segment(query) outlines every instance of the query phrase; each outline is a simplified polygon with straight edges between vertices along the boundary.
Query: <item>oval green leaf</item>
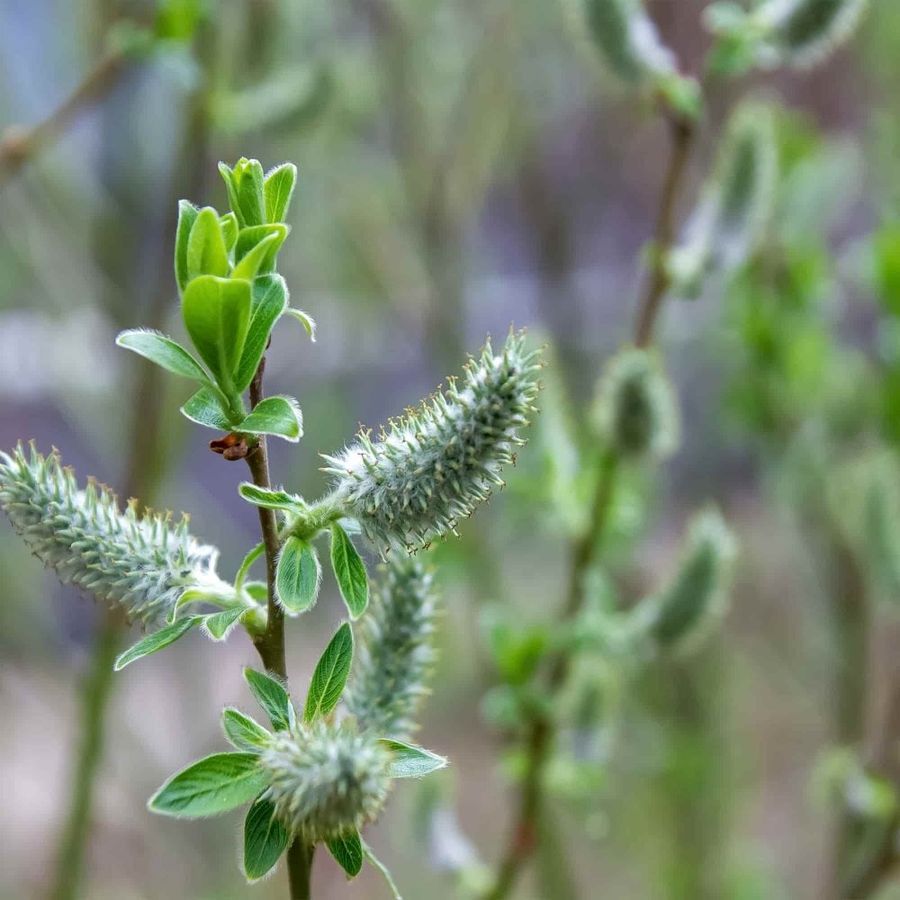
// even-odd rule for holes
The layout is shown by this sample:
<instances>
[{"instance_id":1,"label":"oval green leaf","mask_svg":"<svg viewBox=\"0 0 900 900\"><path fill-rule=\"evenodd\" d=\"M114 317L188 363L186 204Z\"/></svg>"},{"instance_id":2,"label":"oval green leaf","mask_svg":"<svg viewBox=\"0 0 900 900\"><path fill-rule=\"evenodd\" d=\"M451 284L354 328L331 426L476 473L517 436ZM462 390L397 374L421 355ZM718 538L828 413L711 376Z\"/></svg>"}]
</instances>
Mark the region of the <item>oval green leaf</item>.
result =
<instances>
[{"instance_id":1,"label":"oval green leaf","mask_svg":"<svg viewBox=\"0 0 900 900\"><path fill-rule=\"evenodd\" d=\"M249 668L244 668L244 676L253 695L267 714L273 727L277 730L287 730L295 723L295 713L287 691L283 684L271 676Z\"/></svg>"},{"instance_id":2,"label":"oval green leaf","mask_svg":"<svg viewBox=\"0 0 900 900\"><path fill-rule=\"evenodd\" d=\"M247 812L244 831L244 872L249 881L253 881L263 877L273 868L290 843L290 836L282 824L275 818L273 804L259 796Z\"/></svg>"},{"instance_id":3,"label":"oval green leaf","mask_svg":"<svg viewBox=\"0 0 900 900\"><path fill-rule=\"evenodd\" d=\"M350 624L345 622L339 628L319 660L313 673L304 710L304 721L309 723L321 716L327 715L337 705L346 683L351 667L353 652L353 638Z\"/></svg>"},{"instance_id":4,"label":"oval green leaf","mask_svg":"<svg viewBox=\"0 0 900 900\"><path fill-rule=\"evenodd\" d=\"M203 622L205 616L190 616L179 620L148 635L120 655L116 660L114 666L115 671L119 671L134 661L157 652L172 644L193 628Z\"/></svg>"},{"instance_id":5,"label":"oval green leaf","mask_svg":"<svg viewBox=\"0 0 900 900\"><path fill-rule=\"evenodd\" d=\"M262 400L234 430L249 434L264 434L278 436L292 442L297 442L302 435L302 413L295 399L287 396L275 395Z\"/></svg>"},{"instance_id":6,"label":"oval green leaf","mask_svg":"<svg viewBox=\"0 0 900 900\"><path fill-rule=\"evenodd\" d=\"M346 873L349 879L356 877L361 870L364 857L361 839L357 830L332 840L327 841L327 845L331 854Z\"/></svg>"},{"instance_id":7,"label":"oval green leaf","mask_svg":"<svg viewBox=\"0 0 900 900\"><path fill-rule=\"evenodd\" d=\"M389 772L391 778L419 778L446 767L448 763L447 759L423 748L400 741L391 739L382 739L378 741L389 750L392 756Z\"/></svg>"},{"instance_id":8,"label":"oval green leaf","mask_svg":"<svg viewBox=\"0 0 900 900\"><path fill-rule=\"evenodd\" d=\"M352 619L356 620L365 612L369 598L368 579L364 563L349 537L338 523L331 525L331 563L342 596Z\"/></svg>"},{"instance_id":9,"label":"oval green leaf","mask_svg":"<svg viewBox=\"0 0 900 900\"><path fill-rule=\"evenodd\" d=\"M232 707L227 707L222 714L222 726L227 739L238 750L257 753L266 746L271 737L270 732L252 718Z\"/></svg>"},{"instance_id":10,"label":"oval green leaf","mask_svg":"<svg viewBox=\"0 0 900 900\"><path fill-rule=\"evenodd\" d=\"M309 543L291 535L285 543L278 560L276 574L276 592L279 602L286 612L296 615L306 611L314 605L318 595L321 579L321 568L316 551Z\"/></svg>"},{"instance_id":11,"label":"oval green leaf","mask_svg":"<svg viewBox=\"0 0 900 900\"><path fill-rule=\"evenodd\" d=\"M197 361L186 349L170 338L156 331L140 329L132 329L121 332L116 339L116 345L132 351L174 374L202 382L208 382L208 376Z\"/></svg>"}]
</instances>

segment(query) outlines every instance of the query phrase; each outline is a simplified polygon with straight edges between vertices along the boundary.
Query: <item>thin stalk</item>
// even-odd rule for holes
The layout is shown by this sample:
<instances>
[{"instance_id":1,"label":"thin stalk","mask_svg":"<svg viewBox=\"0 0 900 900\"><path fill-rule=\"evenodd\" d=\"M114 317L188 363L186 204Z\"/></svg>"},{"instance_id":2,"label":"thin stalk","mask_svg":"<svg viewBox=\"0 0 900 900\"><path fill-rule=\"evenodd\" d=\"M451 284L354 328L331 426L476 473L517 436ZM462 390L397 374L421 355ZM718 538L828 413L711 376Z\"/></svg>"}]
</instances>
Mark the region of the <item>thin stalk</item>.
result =
<instances>
[{"instance_id":1,"label":"thin stalk","mask_svg":"<svg viewBox=\"0 0 900 900\"><path fill-rule=\"evenodd\" d=\"M287 679L283 612L276 599L275 584L278 555L281 547L278 525L274 510L258 507L260 530L265 547L268 615L266 631L254 643L265 668L283 680ZM309 900L311 870L314 848L295 840L287 851L287 864L291 900ZM266 437L261 435L256 445L246 458L254 484L265 489L271 489ZM263 385L265 362L264 357L250 386L250 398L251 410L263 399Z\"/></svg>"},{"instance_id":2,"label":"thin stalk","mask_svg":"<svg viewBox=\"0 0 900 900\"><path fill-rule=\"evenodd\" d=\"M665 262L676 237L676 208L694 140L696 126L693 121L666 111L666 120L669 126L671 149L661 194L653 238L653 259L647 284L639 303L633 338L635 346L644 347L653 341L655 325L670 285ZM529 725L525 742L526 768L518 793L515 817L493 886L483 895L483 900L503 900L510 895L534 851L543 800L543 775L555 738L555 724L546 717L538 716ZM620 469L620 460L615 452L606 447L601 453L588 524L571 549L567 593L558 622L570 622L581 612L586 598L586 577L602 548ZM568 678L571 660L564 651L551 658L547 669L546 694L551 697L560 691Z\"/></svg>"}]
</instances>

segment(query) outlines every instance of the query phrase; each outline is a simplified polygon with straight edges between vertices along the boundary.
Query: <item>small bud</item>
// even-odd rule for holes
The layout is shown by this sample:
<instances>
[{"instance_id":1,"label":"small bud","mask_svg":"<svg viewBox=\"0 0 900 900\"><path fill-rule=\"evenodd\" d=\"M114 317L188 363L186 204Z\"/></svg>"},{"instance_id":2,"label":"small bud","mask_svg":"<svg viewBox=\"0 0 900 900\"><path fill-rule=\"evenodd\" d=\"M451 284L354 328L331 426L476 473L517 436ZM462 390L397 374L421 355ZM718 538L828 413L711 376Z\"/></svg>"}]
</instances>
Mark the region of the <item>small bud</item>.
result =
<instances>
[{"instance_id":1,"label":"small bud","mask_svg":"<svg viewBox=\"0 0 900 900\"><path fill-rule=\"evenodd\" d=\"M669 272L676 289L689 297L699 293L705 276L714 272L727 272L741 265L757 247L770 217L776 191L778 167L773 116L769 107L756 101L740 105L729 122L713 173L702 190L701 198L686 227L682 242L669 257Z\"/></svg>"},{"instance_id":2,"label":"small bud","mask_svg":"<svg viewBox=\"0 0 900 900\"><path fill-rule=\"evenodd\" d=\"M675 451L679 438L679 426L677 406L673 391L655 352L636 348L626 348L615 355L609 362L599 385L594 416L596 424L603 438L621 457L634 459L647 456L660 460Z\"/></svg>"},{"instance_id":3,"label":"small bud","mask_svg":"<svg viewBox=\"0 0 900 900\"><path fill-rule=\"evenodd\" d=\"M695 516L690 525L680 564L673 580L660 594L648 601L654 613L650 618L649 631L663 649L678 650L695 646L724 615L732 562L736 553L736 544L733 536L717 510L709 509Z\"/></svg>"},{"instance_id":4,"label":"small bud","mask_svg":"<svg viewBox=\"0 0 900 900\"><path fill-rule=\"evenodd\" d=\"M405 741L411 737L416 727L413 718L422 700L428 693L426 683L432 671L436 655L433 642L436 613L436 598L431 573L416 559L396 554L382 569L382 578L373 592L368 613L361 622L362 635L345 701L361 728L374 734Z\"/></svg>"},{"instance_id":5,"label":"small bud","mask_svg":"<svg viewBox=\"0 0 900 900\"><path fill-rule=\"evenodd\" d=\"M330 501L343 507L348 515L357 519L367 537L382 550L395 546L420 547L454 529L459 520L468 516L502 484L501 467L514 461L515 448L524 443L519 432L526 426L538 388L538 352L525 350L523 334L511 332L500 353L495 355L489 342L479 356L469 361L460 380L451 379L445 388L393 423L378 443L371 440L367 432L360 432L355 443L335 457L324 457L329 464L325 470L335 476L335 486Z\"/></svg>"},{"instance_id":6,"label":"small bud","mask_svg":"<svg viewBox=\"0 0 900 900\"><path fill-rule=\"evenodd\" d=\"M258 160L242 158L231 169L224 163L219 163L219 170L225 182L231 207L237 218L239 225L243 228L261 225L266 223L264 188L264 175L262 166Z\"/></svg>"},{"instance_id":7,"label":"small bud","mask_svg":"<svg viewBox=\"0 0 900 900\"><path fill-rule=\"evenodd\" d=\"M771 58L772 63L804 68L818 64L837 47L851 36L868 4L868 0L769 0L751 14L765 31L764 50Z\"/></svg>"},{"instance_id":8,"label":"small bud","mask_svg":"<svg viewBox=\"0 0 900 900\"><path fill-rule=\"evenodd\" d=\"M0 453L0 504L13 526L44 565L54 570L64 584L73 584L95 595L98 599L119 604L130 618L147 624L164 621L180 596L190 587L221 594L232 591L214 572L218 554L214 548L197 543L187 532L186 521L173 528L165 516L150 513L139 517L131 504L122 514L111 491L92 482L80 491L70 470L63 468L57 454L44 457L32 446L29 454L20 444L11 455Z\"/></svg>"},{"instance_id":9,"label":"small bud","mask_svg":"<svg viewBox=\"0 0 900 900\"><path fill-rule=\"evenodd\" d=\"M635 83L642 81L648 76L671 75L676 72L676 61L671 51L662 44L656 28L646 11L641 0L580 0L583 4L583 13L588 32L608 67L626 82Z\"/></svg>"},{"instance_id":10,"label":"small bud","mask_svg":"<svg viewBox=\"0 0 900 900\"><path fill-rule=\"evenodd\" d=\"M336 838L361 827L375 818L382 808L388 792L390 752L374 738L358 733L347 724L333 725L320 720L312 726L276 733L260 756L260 765L268 780L267 798L274 804L276 817L298 838L309 844Z\"/></svg>"}]
</instances>

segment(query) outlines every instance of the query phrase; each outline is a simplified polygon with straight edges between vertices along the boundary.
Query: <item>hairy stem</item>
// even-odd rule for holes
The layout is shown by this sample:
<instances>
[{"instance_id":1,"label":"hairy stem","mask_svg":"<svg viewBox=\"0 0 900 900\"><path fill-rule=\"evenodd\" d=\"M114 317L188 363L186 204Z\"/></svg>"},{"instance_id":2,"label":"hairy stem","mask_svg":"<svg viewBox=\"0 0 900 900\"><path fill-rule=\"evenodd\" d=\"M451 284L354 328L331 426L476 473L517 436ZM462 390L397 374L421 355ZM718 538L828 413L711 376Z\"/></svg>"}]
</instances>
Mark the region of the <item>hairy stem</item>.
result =
<instances>
[{"instance_id":1,"label":"hairy stem","mask_svg":"<svg viewBox=\"0 0 900 900\"><path fill-rule=\"evenodd\" d=\"M676 237L676 206L687 169L695 133L694 122L667 110L666 119L670 129L671 151L660 198L653 240L653 254L649 279L638 306L633 338L635 346L644 347L652 343L656 322L671 283L665 262ZM555 723L544 717L535 717L529 725L525 741L526 768L518 793L515 817L494 883L483 896L483 900L503 900L510 895L533 853L540 824L544 772L555 738ZM565 601L558 622L570 622L580 613L586 598L585 579L602 546L620 468L617 454L607 447L601 453L588 524L571 548L568 584ZM545 688L549 697L555 695L566 682L570 667L570 657L562 651L549 661Z\"/></svg>"},{"instance_id":2,"label":"hairy stem","mask_svg":"<svg viewBox=\"0 0 900 900\"><path fill-rule=\"evenodd\" d=\"M265 550L267 577L267 604L268 614L266 631L254 643L265 668L283 680L287 680L284 627L284 614L276 599L275 582L278 556L281 543L277 521L274 510L258 507L260 528ZM287 864L291 900L309 900L311 868L314 848L295 840L287 851ZM271 489L266 437L261 435L256 446L246 458L254 484L265 489ZM263 399L263 383L265 364L264 357L250 386L250 400L251 410Z\"/></svg>"}]
</instances>

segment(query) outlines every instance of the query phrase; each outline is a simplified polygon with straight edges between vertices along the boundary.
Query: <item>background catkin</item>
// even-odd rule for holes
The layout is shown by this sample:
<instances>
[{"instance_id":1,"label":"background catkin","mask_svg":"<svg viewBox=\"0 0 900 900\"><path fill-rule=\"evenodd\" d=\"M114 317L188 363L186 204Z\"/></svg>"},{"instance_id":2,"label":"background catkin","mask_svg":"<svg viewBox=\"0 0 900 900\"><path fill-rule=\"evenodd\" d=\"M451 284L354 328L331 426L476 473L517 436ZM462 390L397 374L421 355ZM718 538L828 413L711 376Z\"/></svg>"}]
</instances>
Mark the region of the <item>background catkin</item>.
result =
<instances>
[{"instance_id":1,"label":"background catkin","mask_svg":"<svg viewBox=\"0 0 900 900\"><path fill-rule=\"evenodd\" d=\"M426 683L435 663L434 635L437 601L431 573L417 559L396 554L382 569L382 577L372 596L369 610L361 624L361 637L345 702L350 713L355 716L360 728L379 736L408 740L416 728L414 717L422 699L429 692Z\"/></svg>"},{"instance_id":2,"label":"background catkin","mask_svg":"<svg viewBox=\"0 0 900 900\"><path fill-rule=\"evenodd\" d=\"M91 481L84 490L79 489L72 471L63 467L57 453L44 456L32 446L27 451L21 444L10 454L0 453L0 506L36 556L67 584L73 584L95 595L99 600L119 604L130 619L146 623L162 622L184 590L194 587L220 592L230 589L214 572L218 553L213 547L199 544L188 532L186 519L173 528L167 516L151 513L138 517L132 503L122 512L112 491Z\"/></svg>"}]
</instances>

